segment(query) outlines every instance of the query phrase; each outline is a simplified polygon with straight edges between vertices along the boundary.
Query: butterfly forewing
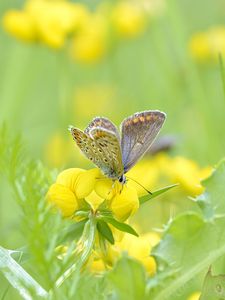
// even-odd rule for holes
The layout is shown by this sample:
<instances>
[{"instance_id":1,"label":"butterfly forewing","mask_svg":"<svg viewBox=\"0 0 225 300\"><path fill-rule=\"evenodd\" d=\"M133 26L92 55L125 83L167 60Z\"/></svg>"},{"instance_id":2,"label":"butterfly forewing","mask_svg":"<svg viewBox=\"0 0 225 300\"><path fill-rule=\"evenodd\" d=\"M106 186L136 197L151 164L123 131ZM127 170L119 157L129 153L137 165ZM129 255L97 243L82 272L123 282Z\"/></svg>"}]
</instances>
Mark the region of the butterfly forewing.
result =
<instances>
[{"instance_id":1,"label":"butterfly forewing","mask_svg":"<svg viewBox=\"0 0 225 300\"><path fill-rule=\"evenodd\" d=\"M131 167L135 165L138 160L142 157L149 148L159 132L165 120L166 116L165 114L159 111L145 111L143 112L134 114L134 115L127 118L122 122L121 126L122 136L121 143L122 155L122 159L124 167L125 174Z\"/></svg>"}]
</instances>

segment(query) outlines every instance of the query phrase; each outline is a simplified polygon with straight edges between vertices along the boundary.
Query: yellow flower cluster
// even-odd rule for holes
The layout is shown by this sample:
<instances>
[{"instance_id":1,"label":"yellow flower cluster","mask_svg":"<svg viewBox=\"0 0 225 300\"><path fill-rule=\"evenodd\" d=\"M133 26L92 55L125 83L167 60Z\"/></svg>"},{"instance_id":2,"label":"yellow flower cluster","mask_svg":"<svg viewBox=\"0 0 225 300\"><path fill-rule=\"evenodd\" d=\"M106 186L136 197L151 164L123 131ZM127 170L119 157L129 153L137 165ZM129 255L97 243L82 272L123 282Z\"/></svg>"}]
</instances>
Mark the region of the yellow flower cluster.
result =
<instances>
[{"instance_id":1,"label":"yellow flower cluster","mask_svg":"<svg viewBox=\"0 0 225 300\"><path fill-rule=\"evenodd\" d=\"M5 13L3 20L3 25L6 31L18 39L29 42L39 42L56 49L68 47L70 53L75 60L87 63L97 61L105 55L112 45L119 37L127 38L134 37L140 34L146 29L147 21L147 17L145 11L137 2L133 3L129 1L120 1L112 6L108 4L101 4L93 13L86 5L79 3L74 3L64 0L28 0L22 10L11 10Z\"/></svg>"},{"instance_id":2,"label":"yellow flower cluster","mask_svg":"<svg viewBox=\"0 0 225 300\"><path fill-rule=\"evenodd\" d=\"M219 54L224 55L225 55L225 27L223 26L216 26L218 27L213 27L203 32L199 32L193 35L190 40L189 45L190 52L193 57L198 61L201 62L214 61L218 61Z\"/></svg>"},{"instance_id":3,"label":"yellow flower cluster","mask_svg":"<svg viewBox=\"0 0 225 300\"><path fill-rule=\"evenodd\" d=\"M128 254L129 256L134 258L141 262L149 275L154 275L157 267L155 259L150 255L152 247L154 247L160 240L159 235L153 232L149 232L141 235L138 237L125 233L122 238L113 245L110 245L107 257L102 257L102 253L95 252L91 257L89 263L89 267L92 272L101 272L114 265L116 261L120 256L124 252Z\"/></svg>"},{"instance_id":4,"label":"yellow flower cluster","mask_svg":"<svg viewBox=\"0 0 225 300\"><path fill-rule=\"evenodd\" d=\"M171 157L165 153L160 153L152 158L142 160L140 163L128 172L128 178L132 178L139 182L145 187L151 190L153 186L154 187L161 187L169 184L180 183L179 191L181 191L187 195L192 196L200 195L203 191L203 187L201 181L209 176L212 172L212 168L208 167L202 168L195 162L186 158L178 156L174 157ZM140 195L145 193L144 189L136 184L132 183L132 184L138 191Z\"/></svg>"},{"instance_id":5,"label":"yellow flower cluster","mask_svg":"<svg viewBox=\"0 0 225 300\"><path fill-rule=\"evenodd\" d=\"M113 183L113 181L103 176L99 169L84 170L77 168L72 168L64 171L59 174L55 182L49 189L47 196L48 201L61 211L63 216L73 218L75 212L83 207L84 199L91 206L94 211L98 210L99 205L106 201L108 209L112 212L115 218L120 221L125 221L128 217L136 212L139 206L138 194L134 187L127 185L123 186L118 182Z\"/></svg>"}]
</instances>

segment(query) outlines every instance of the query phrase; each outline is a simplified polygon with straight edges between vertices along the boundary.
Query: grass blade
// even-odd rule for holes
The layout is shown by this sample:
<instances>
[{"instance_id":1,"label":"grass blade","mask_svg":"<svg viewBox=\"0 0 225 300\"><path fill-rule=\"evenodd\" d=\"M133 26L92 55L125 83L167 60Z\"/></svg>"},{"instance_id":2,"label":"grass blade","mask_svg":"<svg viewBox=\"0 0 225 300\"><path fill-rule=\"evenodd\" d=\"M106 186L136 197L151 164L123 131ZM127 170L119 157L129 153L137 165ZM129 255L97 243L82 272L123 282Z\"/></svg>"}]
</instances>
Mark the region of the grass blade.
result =
<instances>
[{"instance_id":1,"label":"grass blade","mask_svg":"<svg viewBox=\"0 0 225 300\"><path fill-rule=\"evenodd\" d=\"M172 184L174 185L167 186L154 192L150 195L146 195L140 198L139 199L140 205L160 195L175 187L179 185L180 184Z\"/></svg>"},{"instance_id":2,"label":"grass blade","mask_svg":"<svg viewBox=\"0 0 225 300\"><path fill-rule=\"evenodd\" d=\"M19 292L23 299L28 300L32 300L34 296L38 296L41 298L46 298L48 294L26 271L10 256L10 252L2 247L0 247L0 270L12 286Z\"/></svg>"}]
</instances>

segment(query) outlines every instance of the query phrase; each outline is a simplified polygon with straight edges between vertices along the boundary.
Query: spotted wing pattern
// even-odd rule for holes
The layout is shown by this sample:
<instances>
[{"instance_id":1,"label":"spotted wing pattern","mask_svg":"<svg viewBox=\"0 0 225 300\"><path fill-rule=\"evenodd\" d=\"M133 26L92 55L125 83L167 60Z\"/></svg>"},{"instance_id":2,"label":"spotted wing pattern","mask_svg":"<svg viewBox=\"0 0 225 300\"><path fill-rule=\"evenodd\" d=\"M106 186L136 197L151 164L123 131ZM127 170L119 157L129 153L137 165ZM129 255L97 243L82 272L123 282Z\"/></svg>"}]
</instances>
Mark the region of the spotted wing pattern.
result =
<instances>
[{"instance_id":1,"label":"spotted wing pattern","mask_svg":"<svg viewBox=\"0 0 225 300\"><path fill-rule=\"evenodd\" d=\"M104 117L95 117L88 125L84 132L89 134L89 133L93 128L100 127L110 131L114 133L120 141L120 136L117 128L110 120Z\"/></svg>"},{"instance_id":2,"label":"spotted wing pattern","mask_svg":"<svg viewBox=\"0 0 225 300\"><path fill-rule=\"evenodd\" d=\"M94 140L97 144L99 149L103 150L103 156L104 156L102 164L100 168L101 168L104 174L111 178L117 178L123 174L123 170L122 155L120 146L120 142L118 138L114 132L105 129L100 127L97 127L90 130L90 135Z\"/></svg>"},{"instance_id":3,"label":"spotted wing pattern","mask_svg":"<svg viewBox=\"0 0 225 300\"><path fill-rule=\"evenodd\" d=\"M105 129L101 127L94 128L94 127L86 132L84 132L77 128L71 126L69 129L76 143L84 155L90 160L97 166L101 169L104 174L109 177L115 179L123 173L122 156L120 148L120 144L118 139L114 132Z\"/></svg>"},{"instance_id":4,"label":"spotted wing pattern","mask_svg":"<svg viewBox=\"0 0 225 300\"><path fill-rule=\"evenodd\" d=\"M142 157L149 148L159 132L165 120L166 116L165 114L159 111L145 111L140 113L136 113L129 117L124 120L121 125L122 139L121 138L122 159L125 173L133 166L135 165L138 160Z\"/></svg>"}]
</instances>

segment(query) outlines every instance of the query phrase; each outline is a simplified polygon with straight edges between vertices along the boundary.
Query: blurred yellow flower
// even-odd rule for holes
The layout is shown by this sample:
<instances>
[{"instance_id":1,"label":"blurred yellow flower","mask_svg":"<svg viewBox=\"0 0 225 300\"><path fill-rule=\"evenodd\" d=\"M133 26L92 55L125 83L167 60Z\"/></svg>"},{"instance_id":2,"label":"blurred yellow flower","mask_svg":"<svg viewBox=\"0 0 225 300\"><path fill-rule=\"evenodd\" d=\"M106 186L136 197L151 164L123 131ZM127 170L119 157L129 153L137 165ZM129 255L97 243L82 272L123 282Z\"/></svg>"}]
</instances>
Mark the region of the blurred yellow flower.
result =
<instances>
[{"instance_id":1,"label":"blurred yellow flower","mask_svg":"<svg viewBox=\"0 0 225 300\"><path fill-rule=\"evenodd\" d=\"M72 168L64 171L59 174L56 181L49 189L47 196L48 201L61 211L62 215L66 217L72 217L76 210L82 209L82 201L84 200L89 203L93 210L96 211L101 203L106 200L108 209L112 212L115 218L121 221L125 221L128 217L136 212L139 206L139 203L137 191L133 188L128 186L121 186L118 182L114 182L110 179L104 177L101 173L99 169L84 170L76 168Z\"/></svg>"},{"instance_id":2,"label":"blurred yellow flower","mask_svg":"<svg viewBox=\"0 0 225 300\"><path fill-rule=\"evenodd\" d=\"M194 196L198 195L202 193L204 189L201 183L201 181L209 176L212 172L212 168L210 167L201 168L197 163L184 157L171 157L165 153L161 153L151 158L146 158L139 163L129 171L127 175L130 185L135 187L140 196L146 194L145 189L136 183L131 180L133 179L135 180L146 188L150 190L153 188L176 183L180 184L179 190L190 196Z\"/></svg>"},{"instance_id":3,"label":"blurred yellow flower","mask_svg":"<svg viewBox=\"0 0 225 300\"><path fill-rule=\"evenodd\" d=\"M213 27L204 32L201 32L194 34L190 40L189 45L190 51L192 56L196 59L201 62L212 61L217 61L219 56L219 54L224 55L225 55L225 27L221 26L216 26L218 27Z\"/></svg>"},{"instance_id":4,"label":"blurred yellow flower","mask_svg":"<svg viewBox=\"0 0 225 300\"><path fill-rule=\"evenodd\" d=\"M156 233L151 233L151 232L139 236L139 237L134 236L127 233L123 235L122 240L118 241L113 245L109 246L107 257L102 257L102 253L95 251L92 256L89 262L90 268L92 272L101 272L110 267L114 265L117 260L121 255L124 252L128 253L129 256L134 258L141 262L145 268L149 275L154 275L156 271L156 262L154 258L150 255L152 247L156 245L156 241L155 237ZM158 239L159 242L159 236Z\"/></svg>"},{"instance_id":5,"label":"blurred yellow flower","mask_svg":"<svg viewBox=\"0 0 225 300\"><path fill-rule=\"evenodd\" d=\"M143 33L146 27L146 20L147 22L146 16L144 12L145 11L140 8L140 6L130 3L132 2L126 1L120 1L112 10L112 23L115 29L118 34L124 37L133 37Z\"/></svg>"},{"instance_id":6,"label":"blurred yellow flower","mask_svg":"<svg viewBox=\"0 0 225 300\"><path fill-rule=\"evenodd\" d=\"M98 14L94 14L89 17L87 21L82 27L80 31L76 34L72 40L71 50L70 51L73 58L79 62L88 63L96 62L104 56L107 50L107 26L108 22L102 15Z\"/></svg>"},{"instance_id":7,"label":"blurred yellow flower","mask_svg":"<svg viewBox=\"0 0 225 300\"><path fill-rule=\"evenodd\" d=\"M11 10L6 13L3 18L3 26L6 31L15 37L21 40L30 42L35 40L36 38L36 28L31 16L25 12L21 11L17 11Z\"/></svg>"},{"instance_id":8,"label":"blurred yellow flower","mask_svg":"<svg viewBox=\"0 0 225 300\"><path fill-rule=\"evenodd\" d=\"M197 164L196 162L187 159L182 157L175 157L173 160L173 164L171 164L170 173L170 177L172 181L172 182L176 182L180 183L183 189L187 191L189 195L193 195L193 196L201 194L204 190L203 185L202 187L201 181L206 178L209 177L212 171L212 168L208 167L204 168L200 168Z\"/></svg>"},{"instance_id":9,"label":"blurred yellow flower","mask_svg":"<svg viewBox=\"0 0 225 300\"><path fill-rule=\"evenodd\" d=\"M201 292L195 292L191 294L187 299L188 300L199 300L201 295Z\"/></svg>"},{"instance_id":10,"label":"blurred yellow flower","mask_svg":"<svg viewBox=\"0 0 225 300\"><path fill-rule=\"evenodd\" d=\"M19 39L26 41L39 42L51 48L58 49L67 48L69 53L75 61L83 63L92 63L100 61L109 51L112 47L116 45L115 31L122 37L133 37L139 35L146 29L147 21L147 16L143 7L137 1L133 3L128 1L123 1L112 6L107 3L101 3L96 7L95 11L91 11L88 6L80 3L75 3L65 0L56 0L52 1L46 0L26 0L24 7L20 10L15 10L6 12L3 18L3 23L5 31Z\"/></svg>"},{"instance_id":11,"label":"blurred yellow flower","mask_svg":"<svg viewBox=\"0 0 225 300\"><path fill-rule=\"evenodd\" d=\"M25 6L25 11L27 11L35 21L36 26L38 32L39 40L49 46L55 48L60 48L64 46L68 35L69 34L79 29L85 21L88 14L84 6L80 4L73 4L69 2L65 1L30 0Z\"/></svg>"},{"instance_id":12,"label":"blurred yellow flower","mask_svg":"<svg viewBox=\"0 0 225 300\"><path fill-rule=\"evenodd\" d=\"M6 13L3 19L3 23L5 30L14 36L22 40L35 41L41 42L52 48L62 48L65 44L68 35L80 29L88 18L89 13L84 5L80 4L74 4L67 1L62 1L58 0L54 1L42 0L30 0L26 2L23 10L19 11L10 11Z\"/></svg>"},{"instance_id":13,"label":"blurred yellow flower","mask_svg":"<svg viewBox=\"0 0 225 300\"><path fill-rule=\"evenodd\" d=\"M113 85L105 84L93 83L77 87L74 94L74 103L73 107L74 111L74 117L75 115L77 120L78 116L83 122L86 120L88 121L90 117L90 112L94 116L99 115L103 115L109 112L109 108L114 111L116 105L115 100L117 96L116 89Z\"/></svg>"},{"instance_id":14,"label":"blurred yellow flower","mask_svg":"<svg viewBox=\"0 0 225 300\"><path fill-rule=\"evenodd\" d=\"M49 138L48 142L45 147L44 151L44 155L47 162L49 166L54 167L60 167L66 164L70 155L70 148L69 141L65 139L64 135L60 132L56 132Z\"/></svg>"},{"instance_id":15,"label":"blurred yellow flower","mask_svg":"<svg viewBox=\"0 0 225 300\"><path fill-rule=\"evenodd\" d=\"M197 34L193 35L189 43L189 45L190 51L192 56L198 60L203 62L208 60L209 58L210 60L210 50L209 48L207 34L205 33L195 33Z\"/></svg>"}]
</instances>

